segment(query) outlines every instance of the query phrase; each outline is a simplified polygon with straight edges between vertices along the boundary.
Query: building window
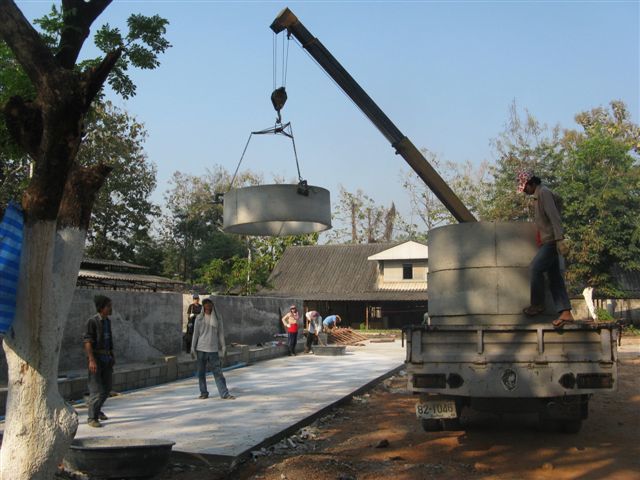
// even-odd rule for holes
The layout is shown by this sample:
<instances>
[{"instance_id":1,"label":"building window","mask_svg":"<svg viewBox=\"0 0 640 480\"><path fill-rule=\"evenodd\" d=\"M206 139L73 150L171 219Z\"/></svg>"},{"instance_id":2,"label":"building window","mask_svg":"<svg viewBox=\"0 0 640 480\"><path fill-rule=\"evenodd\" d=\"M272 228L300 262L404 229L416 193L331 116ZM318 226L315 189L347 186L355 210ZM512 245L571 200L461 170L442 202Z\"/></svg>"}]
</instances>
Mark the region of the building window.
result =
<instances>
[{"instance_id":1,"label":"building window","mask_svg":"<svg viewBox=\"0 0 640 480\"><path fill-rule=\"evenodd\" d=\"M412 264L403 264L403 280L408 280L413 279L413 268Z\"/></svg>"}]
</instances>

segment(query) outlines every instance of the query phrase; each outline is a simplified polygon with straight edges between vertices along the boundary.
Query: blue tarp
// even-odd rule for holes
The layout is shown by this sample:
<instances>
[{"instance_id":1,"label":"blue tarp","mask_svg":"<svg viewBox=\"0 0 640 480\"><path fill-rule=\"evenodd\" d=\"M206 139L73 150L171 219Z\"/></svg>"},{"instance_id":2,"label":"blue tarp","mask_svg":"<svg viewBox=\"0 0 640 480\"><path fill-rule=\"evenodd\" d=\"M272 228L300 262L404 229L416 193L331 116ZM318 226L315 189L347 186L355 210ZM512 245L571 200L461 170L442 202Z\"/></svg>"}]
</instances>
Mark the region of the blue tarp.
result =
<instances>
[{"instance_id":1,"label":"blue tarp","mask_svg":"<svg viewBox=\"0 0 640 480\"><path fill-rule=\"evenodd\" d=\"M14 202L10 202L6 209L4 217L0 223L0 333L5 334L12 325L15 314L20 263L20 258L22 249L24 224L23 219L23 212L20 206Z\"/></svg>"}]
</instances>

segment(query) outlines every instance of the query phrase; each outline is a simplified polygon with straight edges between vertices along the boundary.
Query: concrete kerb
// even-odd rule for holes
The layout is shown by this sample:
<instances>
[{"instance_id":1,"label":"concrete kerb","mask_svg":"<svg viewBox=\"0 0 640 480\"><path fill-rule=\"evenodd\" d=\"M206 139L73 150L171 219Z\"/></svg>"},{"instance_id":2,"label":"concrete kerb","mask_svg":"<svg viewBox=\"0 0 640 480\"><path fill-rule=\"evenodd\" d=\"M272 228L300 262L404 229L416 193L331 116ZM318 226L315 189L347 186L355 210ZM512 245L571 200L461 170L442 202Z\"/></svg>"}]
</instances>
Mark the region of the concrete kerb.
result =
<instances>
[{"instance_id":1,"label":"concrete kerb","mask_svg":"<svg viewBox=\"0 0 640 480\"><path fill-rule=\"evenodd\" d=\"M251 458L251 452L270 446L291 435L297 431L329 413L332 410L349 402L355 396L361 395L375 386L382 381L398 373L406 367L402 364L398 366L363 385L350 393L304 418L246 450L234 457L230 456L226 456L231 461L230 474L244 462ZM225 456L219 455L211 455L211 457L220 458Z\"/></svg>"}]
</instances>

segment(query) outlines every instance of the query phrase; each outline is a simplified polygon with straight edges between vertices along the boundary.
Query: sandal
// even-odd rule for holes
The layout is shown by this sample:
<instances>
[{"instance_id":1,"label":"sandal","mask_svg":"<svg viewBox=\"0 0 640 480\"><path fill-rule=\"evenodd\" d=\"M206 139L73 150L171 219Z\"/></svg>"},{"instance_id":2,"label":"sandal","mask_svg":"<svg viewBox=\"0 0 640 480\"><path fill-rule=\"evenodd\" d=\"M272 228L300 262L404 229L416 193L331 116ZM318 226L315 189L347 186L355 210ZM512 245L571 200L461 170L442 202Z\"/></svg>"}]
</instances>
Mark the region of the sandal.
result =
<instances>
[{"instance_id":1,"label":"sandal","mask_svg":"<svg viewBox=\"0 0 640 480\"><path fill-rule=\"evenodd\" d=\"M544 306L531 305L531 306L524 308L522 311L525 315L530 316L534 316L542 314L544 312L545 308Z\"/></svg>"},{"instance_id":2,"label":"sandal","mask_svg":"<svg viewBox=\"0 0 640 480\"><path fill-rule=\"evenodd\" d=\"M565 324L571 324L575 322L575 320L571 319L566 319L558 318L552 322L553 327L557 329L559 329L563 328Z\"/></svg>"}]
</instances>

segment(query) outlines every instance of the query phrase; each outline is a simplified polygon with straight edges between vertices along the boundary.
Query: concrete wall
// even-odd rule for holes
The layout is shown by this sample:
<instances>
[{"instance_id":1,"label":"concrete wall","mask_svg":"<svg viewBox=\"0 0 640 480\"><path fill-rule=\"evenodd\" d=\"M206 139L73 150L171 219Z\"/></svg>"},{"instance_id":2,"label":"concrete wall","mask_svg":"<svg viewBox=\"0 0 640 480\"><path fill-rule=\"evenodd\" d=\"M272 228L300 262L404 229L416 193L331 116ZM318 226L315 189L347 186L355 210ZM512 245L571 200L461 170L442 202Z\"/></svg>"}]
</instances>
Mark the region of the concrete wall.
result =
<instances>
[{"instance_id":1,"label":"concrete wall","mask_svg":"<svg viewBox=\"0 0 640 480\"><path fill-rule=\"evenodd\" d=\"M93 298L96 294L104 294L113 300L112 326L117 364L144 363L155 359L178 354L181 350L187 307L191 301L191 296L170 292L147 292L83 289L77 288L74 294L62 342L59 364L60 372L86 369L86 357L83 350L82 340L88 318L95 313ZM274 333L281 333L280 316L286 312L290 304L295 303L302 312L302 300L259 297L237 297L215 296L216 305L225 322L225 332L227 343L239 343L251 345L272 341ZM7 383L7 371L4 350L0 349L0 383ZM207 296L201 296L202 301Z\"/></svg>"},{"instance_id":2,"label":"concrete wall","mask_svg":"<svg viewBox=\"0 0 640 480\"><path fill-rule=\"evenodd\" d=\"M253 345L273 340L273 334L285 332L281 324L281 317L287 312L291 304L297 305L299 311L302 312L303 302L299 299L267 297L214 296L200 295L201 302L208 297L212 299L219 314L223 317L226 342ZM183 295L183 331L186 331L186 311L192 300L191 295Z\"/></svg>"},{"instance_id":3,"label":"concrete wall","mask_svg":"<svg viewBox=\"0 0 640 480\"><path fill-rule=\"evenodd\" d=\"M82 368L86 365L86 358L83 351L82 338L84 334L87 319L96 312L93 299L96 294L103 294L112 299L113 308L112 323L116 361L120 363L146 362L150 359L179 353L181 346L181 314L182 294L170 292L104 291L92 289L76 289L73 299L63 339L59 367L61 371Z\"/></svg>"},{"instance_id":4,"label":"concrete wall","mask_svg":"<svg viewBox=\"0 0 640 480\"><path fill-rule=\"evenodd\" d=\"M640 325L640 299L594 299L595 308L603 308L609 311L616 320L621 320L636 325ZM571 300L574 316L577 318L588 318L589 314L584 299L580 297Z\"/></svg>"},{"instance_id":5,"label":"concrete wall","mask_svg":"<svg viewBox=\"0 0 640 480\"><path fill-rule=\"evenodd\" d=\"M60 371L86 369L86 356L83 350L83 337L86 327L86 321L96 311L93 299L96 294L105 295L112 299L113 306L112 327L117 363L130 363L145 362L151 359L179 353L181 346L181 316L182 294L167 292L145 292L87 289L77 288L74 293L62 341L59 367ZM6 361L3 349L0 353L0 382L5 383L7 379Z\"/></svg>"}]
</instances>

